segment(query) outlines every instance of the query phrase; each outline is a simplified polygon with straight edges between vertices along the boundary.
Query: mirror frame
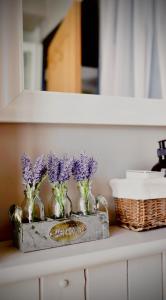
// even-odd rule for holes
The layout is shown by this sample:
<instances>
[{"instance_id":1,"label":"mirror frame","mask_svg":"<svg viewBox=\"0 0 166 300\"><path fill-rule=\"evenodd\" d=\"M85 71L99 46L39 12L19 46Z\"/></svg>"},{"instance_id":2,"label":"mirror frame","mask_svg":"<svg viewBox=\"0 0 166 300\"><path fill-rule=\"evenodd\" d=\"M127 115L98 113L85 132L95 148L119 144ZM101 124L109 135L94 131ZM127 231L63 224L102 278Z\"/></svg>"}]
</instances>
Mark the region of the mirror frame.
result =
<instances>
[{"instance_id":1,"label":"mirror frame","mask_svg":"<svg viewBox=\"0 0 166 300\"><path fill-rule=\"evenodd\" d=\"M122 125L155 126L166 126L166 101L162 99L148 99L128 98L97 95L58 93L54 92L36 91L25 91L23 88L23 63L22 46L23 42L22 0L2 0L0 3L0 11L3 12L0 21L0 42L2 46L0 52L0 123L42 123L65 124L103 125Z\"/></svg>"}]
</instances>

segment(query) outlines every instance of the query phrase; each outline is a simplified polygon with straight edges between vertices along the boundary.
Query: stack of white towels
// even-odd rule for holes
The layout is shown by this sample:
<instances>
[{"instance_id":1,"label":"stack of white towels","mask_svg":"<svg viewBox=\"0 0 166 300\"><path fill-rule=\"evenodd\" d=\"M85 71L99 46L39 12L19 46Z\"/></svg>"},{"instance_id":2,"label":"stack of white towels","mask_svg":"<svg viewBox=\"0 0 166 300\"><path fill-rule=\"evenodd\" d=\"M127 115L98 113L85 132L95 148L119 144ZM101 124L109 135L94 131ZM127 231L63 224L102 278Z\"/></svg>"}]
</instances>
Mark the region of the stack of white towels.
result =
<instances>
[{"instance_id":1,"label":"stack of white towels","mask_svg":"<svg viewBox=\"0 0 166 300\"><path fill-rule=\"evenodd\" d=\"M165 173L165 172L148 171L140 170L128 170L126 173L126 178L122 179L111 179L109 183L111 187L113 197L118 198L122 198L138 200L144 200L162 198L166 198L166 177L164 177Z\"/></svg>"}]
</instances>

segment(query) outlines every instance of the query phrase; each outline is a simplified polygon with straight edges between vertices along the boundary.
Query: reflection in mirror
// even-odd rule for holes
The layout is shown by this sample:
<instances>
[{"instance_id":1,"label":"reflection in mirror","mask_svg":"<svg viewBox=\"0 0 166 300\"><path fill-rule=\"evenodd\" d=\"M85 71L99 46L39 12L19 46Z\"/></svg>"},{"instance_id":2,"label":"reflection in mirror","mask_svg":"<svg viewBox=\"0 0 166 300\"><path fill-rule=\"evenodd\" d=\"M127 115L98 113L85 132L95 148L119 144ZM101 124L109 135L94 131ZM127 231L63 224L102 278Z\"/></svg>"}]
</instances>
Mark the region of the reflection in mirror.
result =
<instances>
[{"instance_id":1,"label":"reflection in mirror","mask_svg":"<svg viewBox=\"0 0 166 300\"><path fill-rule=\"evenodd\" d=\"M98 1L94 0L86 0L82 2L69 0L32 0L23 0L23 12L24 64L24 81L25 89L55 91L66 92L91 93L98 94Z\"/></svg>"},{"instance_id":2,"label":"reflection in mirror","mask_svg":"<svg viewBox=\"0 0 166 300\"><path fill-rule=\"evenodd\" d=\"M166 10L166 1L160 0L146 0L142 1L136 0L84 0L80 1L72 0L23 0L23 5L24 69L24 84L26 89L95 94L102 94L114 96L149 98L166 98L166 20L165 16Z\"/></svg>"}]
</instances>

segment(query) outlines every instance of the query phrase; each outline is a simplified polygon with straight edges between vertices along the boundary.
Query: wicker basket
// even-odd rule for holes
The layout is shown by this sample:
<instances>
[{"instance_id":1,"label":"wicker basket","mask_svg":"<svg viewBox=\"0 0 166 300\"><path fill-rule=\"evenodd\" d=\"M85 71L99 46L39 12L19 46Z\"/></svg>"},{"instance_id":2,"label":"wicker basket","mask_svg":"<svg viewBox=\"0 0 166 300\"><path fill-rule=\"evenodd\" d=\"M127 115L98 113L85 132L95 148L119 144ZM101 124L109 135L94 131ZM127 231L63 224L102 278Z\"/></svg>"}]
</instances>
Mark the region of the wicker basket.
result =
<instances>
[{"instance_id":1,"label":"wicker basket","mask_svg":"<svg viewBox=\"0 0 166 300\"><path fill-rule=\"evenodd\" d=\"M157 199L141 200L130 199L120 198L115 198L115 206L116 218L119 225L123 227L128 228L135 231L141 231L148 230L154 228L166 226L166 198Z\"/></svg>"}]
</instances>

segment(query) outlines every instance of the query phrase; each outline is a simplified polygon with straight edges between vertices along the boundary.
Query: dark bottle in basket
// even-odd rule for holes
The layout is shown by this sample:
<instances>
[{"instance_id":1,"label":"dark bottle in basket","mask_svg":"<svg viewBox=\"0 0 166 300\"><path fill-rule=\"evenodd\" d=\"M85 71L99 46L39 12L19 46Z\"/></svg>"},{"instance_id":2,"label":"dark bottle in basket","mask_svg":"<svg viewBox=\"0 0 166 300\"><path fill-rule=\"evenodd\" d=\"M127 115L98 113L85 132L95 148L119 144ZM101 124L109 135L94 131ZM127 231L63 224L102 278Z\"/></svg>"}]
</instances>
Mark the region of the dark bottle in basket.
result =
<instances>
[{"instance_id":1,"label":"dark bottle in basket","mask_svg":"<svg viewBox=\"0 0 166 300\"><path fill-rule=\"evenodd\" d=\"M154 165L151 170L154 171L161 171L163 168L165 171L165 178L166 176L166 140L163 140L159 141L159 148L157 150L157 154L159 159L157 164Z\"/></svg>"}]
</instances>

